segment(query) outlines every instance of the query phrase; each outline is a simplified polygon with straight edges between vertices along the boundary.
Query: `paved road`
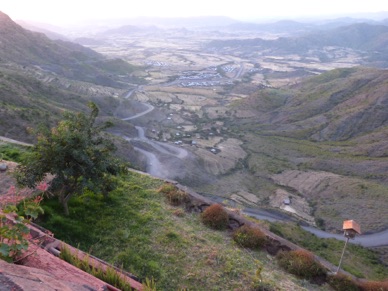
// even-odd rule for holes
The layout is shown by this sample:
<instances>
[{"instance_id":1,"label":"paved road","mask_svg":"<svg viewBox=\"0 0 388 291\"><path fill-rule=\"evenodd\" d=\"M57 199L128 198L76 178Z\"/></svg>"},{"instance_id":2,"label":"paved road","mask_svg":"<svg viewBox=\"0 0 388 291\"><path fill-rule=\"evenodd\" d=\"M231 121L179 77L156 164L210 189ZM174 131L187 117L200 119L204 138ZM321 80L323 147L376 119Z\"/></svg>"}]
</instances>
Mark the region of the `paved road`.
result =
<instances>
[{"instance_id":1,"label":"paved road","mask_svg":"<svg viewBox=\"0 0 388 291\"><path fill-rule=\"evenodd\" d=\"M387 230L380 232L371 234L363 235L356 236L354 240L350 240L348 241L355 244L359 244L365 247L371 247L388 246L388 228ZM324 231L308 226L302 226L302 228L322 238L334 238L340 240L345 240L344 236L339 234L336 234L328 233Z\"/></svg>"},{"instance_id":2,"label":"paved road","mask_svg":"<svg viewBox=\"0 0 388 291\"><path fill-rule=\"evenodd\" d=\"M355 240L349 240L350 243L357 244L361 245L365 247L371 247L388 246L388 229L377 233L356 236ZM285 221L296 220L292 217L282 213L280 216L278 212L269 211L271 210L255 209L250 208L248 209L244 209L243 213L249 216L254 217L258 219L267 220L272 222L277 221ZM343 235L330 233L310 226L300 226L305 230L314 234L318 237L323 238L333 238L344 241L345 239Z\"/></svg>"}]
</instances>

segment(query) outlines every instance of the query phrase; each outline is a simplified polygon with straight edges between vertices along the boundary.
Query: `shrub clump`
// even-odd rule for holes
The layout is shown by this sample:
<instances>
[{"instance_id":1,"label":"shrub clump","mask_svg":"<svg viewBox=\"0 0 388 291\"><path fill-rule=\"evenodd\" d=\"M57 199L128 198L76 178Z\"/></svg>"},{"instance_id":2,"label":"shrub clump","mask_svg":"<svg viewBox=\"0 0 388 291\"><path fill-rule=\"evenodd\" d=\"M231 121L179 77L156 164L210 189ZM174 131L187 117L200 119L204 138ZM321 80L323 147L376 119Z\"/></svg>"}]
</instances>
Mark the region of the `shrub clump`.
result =
<instances>
[{"instance_id":1,"label":"shrub clump","mask_svg":"<svg viewBox=\"0 0 388 291\"><path fill-rule=\"evenodd\" d=\"M388 291L388 280L386 281L364 281L359 283L359 289L362 291Z\"/></svg>"},{"instance_id":2,"label":"shrub clump","mask_svg":"<svg viewBox=\"0 0 388 291\"><path fill-rule=\"evenodd\" d=\"M339 273L334 275L330 275L328 278L328 282L333 289L337 291L358 291L359 289L356 282L349 277L349 276Z\"/></svg>"},{"instance_id":3,"label":"shrub clump","mask_svg":"<svg viewBox=\"0 0 388 291\"><path fill-rule=\"evenodd\" d=\"M252 249L259 249L263 247L265 245L266 241L266 236L260 229L246 225L244 225L234 231L233 236L234 241L240 246Z\"/></svg>"},{"instance_id":4,"label":"shrub clump","mask_svg":"<svg viewBox=\"0 0 388 291\"><path fill-rule=\"evenodd\" d=\"M177 191L177 189L173 184L169 183L164 183L158 190L159 193L166 194L173 191Z\"/></svg>"},{"instance_id":5,"label":"shrub clump","mask_svg":"<svg viewBox=\"0 0 388 291\"><path fill-rule=\"evenodd\" d=\"M311 279L318 277L326 276L326 272L324 268L320 263L316 261L313 254L307 251L303 250L293 250L295 251L284 252L280 252L277 256L278 264L288 272L292 274L296 275L302 278Z\"/></svg>"},{"instance_id":6,"label":"shrub clump","mask_svg":"<svg viewBox=\"0 0 388 291\"><path fill-rule=\"evenodd\" d=\"M176 190L176 191L169 192L165 194L166 197L171 205L177 206L182 204L186 202L188 200L188 196L187 193L180 190Z\"/></svg>"},{"instance_id":7,"label":"shrub clump","mask_svg":"<svg viewBox=\"0 0 388 291\"><path fill-rule=\"evenodd\" d=\"M219 204L214 204L210 206L201 214L201 219L204 224L214 229L224 229L227 227L228 221L228 215L225 209Z\"/></svg>"},{"instance_id":8,"label":"shrub clump","mask_svg":"<svg viewBox=\"0 0 388 291\"><path fill-rule=\"evenodd\" d=\"M173 185L169 183L164 183L158 191L159 193L163 193L171 205L176 206L180 205L184 203L188 200L188 196L186 192L180 190Z\"/></svg>"}]
</instances>

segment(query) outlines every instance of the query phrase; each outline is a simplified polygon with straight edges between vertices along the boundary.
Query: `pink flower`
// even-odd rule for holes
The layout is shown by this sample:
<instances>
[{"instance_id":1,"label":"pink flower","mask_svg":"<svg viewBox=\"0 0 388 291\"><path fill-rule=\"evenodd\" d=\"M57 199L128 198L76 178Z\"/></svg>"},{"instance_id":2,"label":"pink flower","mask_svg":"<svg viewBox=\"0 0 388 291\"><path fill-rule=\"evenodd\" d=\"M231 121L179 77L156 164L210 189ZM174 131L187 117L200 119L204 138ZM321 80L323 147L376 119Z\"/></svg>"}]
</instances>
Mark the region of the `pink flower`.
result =
<instances>
[{"instance_id":1,"label":"pink flower","mask_svg":"<svg viewBox=\"0 0 388 291\"><path fill-rule=\"evenodd\" d=\"M41 190L39 191L45 192L48 188L48 184L45 182L41 182L41 183L37 185L36 189Z\"/></svg>"}]
</instances>

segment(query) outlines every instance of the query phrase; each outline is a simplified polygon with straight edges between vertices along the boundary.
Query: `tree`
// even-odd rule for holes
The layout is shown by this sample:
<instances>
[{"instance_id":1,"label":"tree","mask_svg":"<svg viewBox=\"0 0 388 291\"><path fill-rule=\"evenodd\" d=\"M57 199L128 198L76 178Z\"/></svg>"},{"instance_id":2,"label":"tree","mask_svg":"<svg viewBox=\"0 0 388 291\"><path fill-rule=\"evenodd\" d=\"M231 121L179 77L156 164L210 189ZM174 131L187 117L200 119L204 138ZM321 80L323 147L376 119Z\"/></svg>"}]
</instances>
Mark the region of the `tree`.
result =
<instances>
[{"instance_id":1,"label":"tree","mask_svg":"<svg viewBox=\"0 0 388 291\"><path fill-rule=\"evenodd\" d=\"M101 192L106 196L110 190L114 188L114 181L113 177L126 170L126 166L112 155L116 149L112 141L104 135L103 130L111 126L113 123L107 122L99 126L94 125L99 112L95 104L90 102L89 107L91 110L89 117L83 113L75 113L65 112L63 121L59 122L58 126L51 129L40 129L37 133L37 143L33 146L32 151L16 170L16 177L19 185L34 188L39 182L43 181L47 174L51 174L53 178L50 184L49 191L57 196L64 209L65 214L69 215L68 202L73 195L80 194L86 188L90 189L96 192Z\"/></svg>"}]
</instances>

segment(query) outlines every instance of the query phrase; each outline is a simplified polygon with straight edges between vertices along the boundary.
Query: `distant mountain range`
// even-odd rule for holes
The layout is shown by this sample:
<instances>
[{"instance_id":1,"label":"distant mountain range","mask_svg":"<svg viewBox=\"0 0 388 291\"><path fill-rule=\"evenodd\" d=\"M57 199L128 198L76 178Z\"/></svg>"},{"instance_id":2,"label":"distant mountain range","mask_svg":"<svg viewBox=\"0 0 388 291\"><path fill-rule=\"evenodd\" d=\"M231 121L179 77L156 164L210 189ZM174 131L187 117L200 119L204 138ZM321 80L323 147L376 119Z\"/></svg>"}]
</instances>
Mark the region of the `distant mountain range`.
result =
<instances>
[{"instance_id":1,"label":"distant mountain range","mask_svg":"<svg viewBox=\"0 0 388 291\"><path fill-rule=\"evenodd\" d=\"M300 36L288 37L283 37L273 40L266 40L261 38L245 39L213 40L207 44L207 48L218 49L222 49L226 47L231 48L244 48L244 50L254 49L264 51L269 49L271 53L282 54L303 54L312 49L321 49L328 46L334 46L366 51L370 62L375 62L377 66L384 67L388 65L388 26L382 25L373 25L365 23L359 23L350 25L338 27L333 29L316 31L307 33ZM301 27L301 26L294 24L295 27Z\"/></svg>"},{"instance_id":2,"label":"distant mountain range","mask_svg":"<svg viewBox=\"0 0 388 291\"><path fill-rule=\"evenodd\" d=\"M172 29L183 28L190 30L218 30L224 32L237 32L241 31L250 32L263 32L284 35L293 36L305 34L311 32L328 30L344 26L355 24L365 23L373 25L388 25L387 20L378 21L369 19L347 18L342 18L327 20L304 22L300 22L293 20L282 20L273 22L259 23L238 21L231 18L223 17L193 17L191 18L139 18L127 20L123 20L124 25L117 24L115 28L108 29L100 33L104 34L115 33L126 35L133 33L145 33L161 31Z\"/></svg>"},{"instance_id":3,"label":"distant mountain range","mask_svg":"<svg viewBox=\"0 0 388 291\"><path fill-rule=\"evenodd\" d=\"M160 17L145 17L117 19L104 19L77 27L71 29L75 31L79 30L84 34L85 30L89 30L100 36L107 35L111 33L126 35L134 33L149 33L174 29L183 29L192 30L211 31L218 30L225 33L250 32L263 32L281 35L294 36L304 34L309 32L326 30L359 23L364 23L376 25L388 25L388 12L382 12L377 14L373 14L353 15L353 17L346 17L330 19L310 19L296 20L292 19L276 20L265 20L259 19L255 21L241 21L229 17L219 16L185 17L166 18ZM44 33L49 37L53 39L63 39L60 34L66 34L66 29L47 24L39 23L31 23L23 21L17 22L27 29Z\"/></svg>"}]
</instances>

